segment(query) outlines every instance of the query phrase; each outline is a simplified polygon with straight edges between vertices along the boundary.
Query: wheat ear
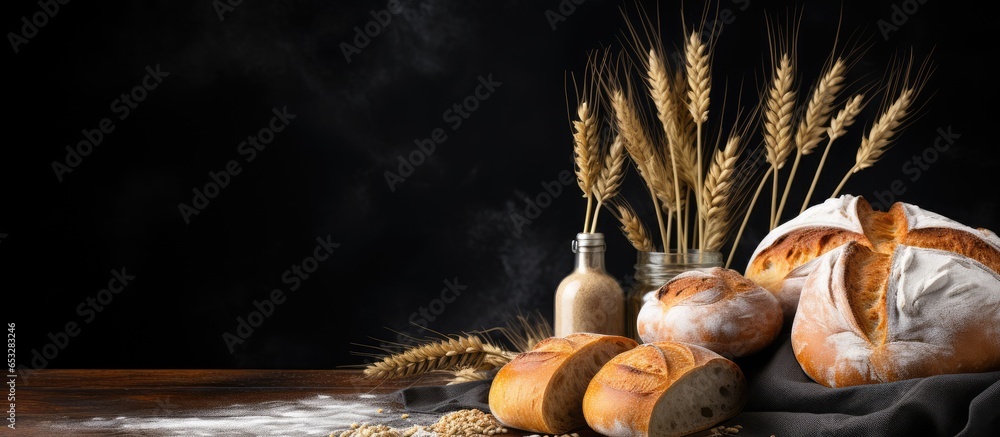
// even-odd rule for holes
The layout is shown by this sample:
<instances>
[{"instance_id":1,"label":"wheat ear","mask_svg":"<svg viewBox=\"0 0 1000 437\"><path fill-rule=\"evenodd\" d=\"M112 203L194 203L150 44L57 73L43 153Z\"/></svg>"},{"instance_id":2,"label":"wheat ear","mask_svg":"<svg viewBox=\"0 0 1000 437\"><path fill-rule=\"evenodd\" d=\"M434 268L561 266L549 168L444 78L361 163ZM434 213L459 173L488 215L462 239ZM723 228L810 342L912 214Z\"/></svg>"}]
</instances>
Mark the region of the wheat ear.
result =
<instances>
[{"instance_id":1,"label":"wheat ear","mask_svg":"<svg viewBox=\"0 0 1000 437\"><path fill-rule=\"evenodd\" d=\"M695 132L695 124L690 112L682 109L686 107L687 97L687 79L683 69L677 69L674 74L673 87L673 99L678 121L678 130L677 149L678 154L675 158L678 164L678 171L682 180L690 187L697 186L697 154L694 142Z\"/></svg>"},{"instance_id":2,"label":"wheat ear","mask_svg":"<svg viewBox=\"0 0 1000 437\"><path fill-rule=\"evenodd\" d=\"M847 67L842 59L837 59L833 65L827 70L815 88L806 108L804 116L800 122L795 137L796 154L776 214L776 221L779 223L802 156L811 154L821 141L831 114L835 102L844 83Z\"/></svg>"},{"instance_id":3,"label":"wheat ear","mask_svg":"<svg viewBox=\"0 0 1000 437\"><path fill-rule=\"evenodd\" d=\"M625 174L625 163L627 158L622 140L620 134L615 137L604 159L604 163L594 184L593 193L598 202L595 210L590 232L592 233L596 232L597 220L603 204L615 197L619 193Z\"/></svg>"},{"instance_id":4,"label":"wheat ear","mask_svg":"<svg viewBox=\"0 0 1000 437\"><path fill-rule=\"evenodd\" d=\"M700 32L695 31L691 33L685 46L687 76L688 80L688 108L696 126L696 141L695 145L697 157L696 180L696 205L701 205L701 190L703 186L702 137L703 124L707 121L710 99L711 79L709 46L702 41ZM699 248L704 247L704 221L696 215L698 222Z\"/></svg>"},{"instance_id":5,"label":"wheat ear","mask_svg":"<svg viewBox=\"0 0 1000 437\"><path fill-rule=\"evenodd\" d=\"M462 368L453 372L453 376L447 385L450 385L468 382L485 380L490 378L490 373L478 370L475 368Z\"/></svg>"},{"instance_id":6,"label":"wheat ear","mask_svg":"<svg viewBox=\"0 0 1000 437\"><path fill-rule=\"evenodd\" d=\"M615 112L616 122L624 144L625 149L635 163L640 175L645 181L653 202L665 250L668 247L666 243L667 236L656 192L656 154L651 141L646 133L639 115L629 100L620 89L612 91L612 106Z\"/></svg>"},{"instance_id":7,"label":"wheat ear","mask_svg":"<svg viewBox=\"0 0 1000 437\"><path fill-rule=\"evenodd\" d=\"M836 116L832 119L827 131L828 140L820 161L807 194L800 209L800 215L807 208L824 166L829 152L834 141L845 134L847 127L852 125L864 106L863 100L865 95L859 94L848 101L844 108L840 110Z\"/></svg>"},{"instance_id":8,"label":"wheat ear","mask_svg":"<svg viewBox=\"0 0 1000 437\"><path fill-rule=\"evenodd\" d=\"M674 192L674 207L671 208L678 218L678 246L681 251L686 251L686 242L681 232L681 219L682 209L680 205L681 199L681 186L677 163L681 139L680 125L674 99L674 94L671 89L671 78L661 55L651 49L649 53L648 72L647 70L650 92L660 121L667 139Z\"/></svg>"},{"instance_id":9,"label":"wheat ear","mask_svg":"<svg viewBox=\"0 0 1000 437\"><path fill-rule=\"evenodd\" d=\"M574 130L574 155L575 171L579 187L588 201L583 232L587 232L591 214L593 197L592 188L596 180L600 165L599 154L598 127L597 116L586 101L582 101L578 107L577 113L578 119L573 122Z\"/></svg>"},{"instance_id":10,"label":"wheat ear","mask_svg":"<svg viewBox=\"0 0 1000 437\"><path fill-rule=\"evenodd\" d=\"M410 348L400 353L389 355L379 362L369 364L364 371L365 377L375 379L386 379L397 378L441 370L455 370L463 368L472 368L480 370L487 370L503 366L513 358L514 354L484 341L478 335L467 335L461 337L457 336Z\"/></svg>"},{"instance_id":11,"label":"wheat ear","mask_svg":"<svg viewBox=\"0 0 1000 437\"><path fill-rule=\"evenodd\" d=\"M717 251L721 249L732 223L731 212L733 200L736 163L739 150L740 138L737 134L729 138L725 147L716 151L714 159L707 174L702 196L704 204L698 209L703 212L705 224L705 244L701 249L708 251Z\"/></svg>"},{"instance_id":12,"label":"wheat ear","mask_svg":"<svg viewBox=\"0 0 1000 437\"><path fill-rule=\"evenodd\" d=\"M618 202L609 207L621 224L621 229L623 233L637 251L652 252L654 248L652 241L646 228L639 219L630 205L625 202Z\"/></svg>"},{"instance_id":13,"label":"wheat ear","mask_svg":"<svg viewBox=\"0 0 1000 437\"><path fill-rule=\"evenodd\" d=\"M796 92L793 90L794 74L794 68L789 54L783 54L774 74L772 86L767 101L767 107L765 112L764 135L768 161L771 165L773 178L770 228L774 229L776 219L778 195L778 170L782 168L791 152L792 144L792 122Z\"/></svg>"},{"instance_id":14,"label":"wheat ear","mask_svg":"<svg viewBox=\"0 0 1000 437\"><path fill-rule=\"evenodd\" d=\"M863 138L857 154L855 165L849 170L831 196L836 197L844 186L851 175L871 166L878 160L891 144L904 121L910 115L909 111L915 92L915 88L905 88L891 106L886 109L871 128L868 135Z\"/></svg>"}]
</instances>

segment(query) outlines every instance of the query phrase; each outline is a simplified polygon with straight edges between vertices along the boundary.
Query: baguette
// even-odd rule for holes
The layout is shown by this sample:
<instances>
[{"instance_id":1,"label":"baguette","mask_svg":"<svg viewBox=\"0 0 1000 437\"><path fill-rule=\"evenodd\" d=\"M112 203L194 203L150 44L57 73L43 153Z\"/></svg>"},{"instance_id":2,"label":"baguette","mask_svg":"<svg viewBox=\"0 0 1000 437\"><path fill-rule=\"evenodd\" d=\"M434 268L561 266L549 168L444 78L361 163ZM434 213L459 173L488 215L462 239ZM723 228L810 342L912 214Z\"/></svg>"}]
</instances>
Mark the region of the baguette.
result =
<instances>
[{"instance_id":1,"label":"baguette","mask_svg":"<svg viewBox=\"0 0 1000 437\"><path fill-rule=\"evenodd\" d=\"M698 346L674 342L648 343L619 355L606 364L590 383L583 401L583 411L588 425L595 431L612 437L659 436L680 436L703 430L734 416L741 410L747 399L747 385L743 374L736 364L709 350Z\"/></svg>"},{"instance_id":2,"label":"baguette","mask_svg":"<svg viewBox=\"0 0 1000 437\"><path fill-rule=\"evenodd\" d=\"M617 355L637 346L635 341L625 337L587 333L577 333L562 337L554 337L541 341L530 351L517 356L500 370L493 381L489 395L489 404L492 414L505 426L542 434L562 434L584 425L582 401L586 389L591 379L605 363Z\"/></svg>"}]
</instances>

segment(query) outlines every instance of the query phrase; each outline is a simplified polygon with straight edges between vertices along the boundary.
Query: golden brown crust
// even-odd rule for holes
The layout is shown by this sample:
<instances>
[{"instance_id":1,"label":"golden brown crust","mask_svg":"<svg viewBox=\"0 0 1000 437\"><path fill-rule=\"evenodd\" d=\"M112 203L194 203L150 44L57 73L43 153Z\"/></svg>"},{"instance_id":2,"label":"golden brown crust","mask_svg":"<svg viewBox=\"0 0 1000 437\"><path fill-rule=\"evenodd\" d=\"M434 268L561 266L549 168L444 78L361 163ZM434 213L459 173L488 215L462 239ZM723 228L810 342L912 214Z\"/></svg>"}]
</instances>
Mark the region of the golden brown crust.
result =
<instances>
[{"instance_id":1,"label":"golden brown crust","mask_svg":"<svg viewBox=\"0 0 1000 437\"><path fill-rule=\"evenodd\" d=\"M563 337L555 337L540 341L533 350L520 355L500 369L493 381L489 396L490 407L495 417L507 426L540 433L560 434L584 423L581 398L571 402L577 407L562 409L557 413L552 411L553 393L568 384L581 382L576 380L579 368L594 367L594 372L608 359L638 345L635 341L624 337L586 333L578 333ZM586 381L581 381L585 388L591 374Z\"/></svg>"},{"instance_id":2,"label":"golden brown crust","mask_svg":"<svg viewBox=\"0 0 1000 437\"><path fill-rule=\"evenodd\" d=\"M722 293L722 298L728 298L734 294L741 293L754 289L757 285L734 270L721 268L710 268L710 276L689 276L677 278L662 286L657 292L656 299L668 307L675 305L697 294L710 289L719 289Z\"/></svg>"},{"instance_id":3,"label":"golden brown crust","mask_svg":"<svg viewBox=\"0 0 1000 437\"><path fill-rule=\"evenodd\" d=\"M647 435L654 410L661 398L674 384L694 371L709 365L724 367L739 375L739 379L733 383L742 390L745 386L745 380L736 364L702 347L675 342L658 342L644 344L612 359L593 379L584 398L584 409L588 425L599 432L609 435ZM683 406L677 406L673 409L682 410ZM713 386L705 389L719 390ZM734 405L737 411L741 405ZM737 397L744 393L736 393Z\"/></svg>"},{"instance_id":4,"label":"golden brown crust","mask_svg":"<svg viewBox=\"0 0 1000 437\"><path fill-rule=\"evenodd\" d=\"M657 293L656 299L665 305L671 306L705 290L719 287L722 283L721 279L715 277L701 276L689 276L672 280L660 288Z\"/></svg>"},{"instance_id":5,"label":"golden brown crust","mask_svg":"<svg viewBox=\"0 0 1000 437\"><path fill-rule=\"evenodd\" d=\"M985 265L942 250L903 245L894 246L892 255L884 254L852 243L831 256L822 260L803 288L799 310L792 328L792 346L796 358L807 375L824 386L839 387L885 382L950 373L984 372L1000 369L1000 297L996 291L1000 286L1000 275Z\"/></svg>"},{"instance_id":6,"label":"golden brown crust","mask_svg":"<svg viewBox=\"0 0 1000 437\"><path fill-rule=\"evenodd\" d=\"M902 204L898 202L891 207L888 212L875 211L865 202L864 207L859 205L857 212L858 218L865 235L866 246L879 253L890 254L901 239L905 238L908 232L908 221Z\"/></svg>"},{"instance_id":7,"label":"golden brown crust","mask_svg":"<svg viewBox=\"0 0 1000 437\"><path fill-rule=\"evenodd\" d=\"M954 252L976 260L985 265L995 272L1000 273L1000 253L981 238L970 233L954 229L942 228L924 228L910 231L901 244L913 246Z\"/></svg>"},{"instance_id":8,"label":"golden brown crust","mask_svg":"<svg viewBox=\"0 0 1000 437\"><path fill-rule=\"evenodd\" d=\"M847 266L844 279L847 290L847 299L855 319L870 342L876 345L885 344L887 316L885 294L888 283L892 260L890 255L879 253L857 244L849 244L845 249L845 262Z\"/></svg>"},{"instance_id":9,"label":"golden brown crust","mask_svg":"<svg viewBox=\"0 0 1000 437\"><path fill-rule=\"evenodd\" d=\"M854 241L871 246L864 235L842 229L829 227L817 227L790 233L777 239L774 244L760 252L751 263L746 272L746 277L773 293L780 291L782 281L792 270L849 242Z\"/></svg>"},{"instance_id":10,"label":"golden brown crust","mask_svg":"<svg viewBox=\"0 0 1000 437\"><path fill-rule=\"evenodd\" d=\"M637 325L639 334L645 342L674 341L694 344L716 352L725 357L731 358L749 355L769 345L780 332L783 322L783 315L779 301L775 296L733 270L721 268L711 268L687 272L664 285L657 294L657 299L646 303L638 314Z\"/></svg>"}]
</instances>

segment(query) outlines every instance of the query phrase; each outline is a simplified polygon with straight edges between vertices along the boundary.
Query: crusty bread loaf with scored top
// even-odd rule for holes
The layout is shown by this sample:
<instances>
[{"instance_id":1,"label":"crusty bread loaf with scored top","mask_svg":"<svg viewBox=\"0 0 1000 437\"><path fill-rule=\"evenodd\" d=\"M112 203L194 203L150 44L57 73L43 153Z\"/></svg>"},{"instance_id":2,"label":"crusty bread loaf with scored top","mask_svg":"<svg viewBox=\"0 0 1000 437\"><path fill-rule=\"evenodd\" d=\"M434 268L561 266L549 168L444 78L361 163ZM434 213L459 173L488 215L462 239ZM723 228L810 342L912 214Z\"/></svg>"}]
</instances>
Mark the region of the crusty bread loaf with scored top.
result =
<instances>
[{"instance_id":1,"label":"crusty bread loaf with scored top","mask_svg":"<svg viewBox=\"0 0 1000 437\"><path fill-rule=\"evenodd\" d=\"M897 245L888 254L872 250L860 244L851 243L823 258L805 283L792 331L792 345L796 358L807 375L824 386L837 387L886 382L941 374L978 372L1000 370L1000 274L984 263L994 260L989 252L980 260L948 250L902 245Z\"/></svg>"},{"instance_id":2,"label":"crusty bread loaf with scored top","mask_svg":"<svg viewBox=\"0 0 1000 437\"><path fill-rule=\"evenodd\" d=\"M983 229L974 229L914 205L898 202L886 212L873 210L870 204L861 197L843 195L810 208L797 217L772 230L757 247L746 269L745 276L775 294L781 302L787 320L791 320L796 310L802 287L806 279L818 266L818 259L828 253L851 242L881 253L891 251L897 244L946 250L979 260L997 272L1000 267L1000 238L990 231Z\"/></svg>"}]
</instances>

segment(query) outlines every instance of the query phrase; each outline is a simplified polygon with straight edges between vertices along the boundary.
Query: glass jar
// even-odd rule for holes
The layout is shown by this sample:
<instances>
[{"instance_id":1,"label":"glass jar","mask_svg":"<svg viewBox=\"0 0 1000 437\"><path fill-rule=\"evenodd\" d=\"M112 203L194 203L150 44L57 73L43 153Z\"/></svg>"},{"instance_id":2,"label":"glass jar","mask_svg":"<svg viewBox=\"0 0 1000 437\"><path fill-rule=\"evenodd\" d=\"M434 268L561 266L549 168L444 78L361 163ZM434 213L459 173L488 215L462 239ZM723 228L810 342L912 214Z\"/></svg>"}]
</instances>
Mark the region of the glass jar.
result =
<instances>
[{"instance_id":1,"label":"glass jar","mask_svg":"<svg viewBox=\"0 0 1000 437\"><path fill-rule=\"evenodd\" d=\"M605 242L603 233L579 233L571 246L576 256L574 271L560 282L555 297L555 317L554 334L561 337L578 332L585 332L614 335L625 335L625 294L617 280L608 274L605 269Z\"/></svg>"},{"instance_id":2,"label":"glass jar","mask_svg":"<svg viewBox=\"0 0 1000 437\"><path fill-rule=\"evenodd\" d=\"M710 251L690 250L686 252L638 252L635 267L634 280L628 293L626 307L627 335L642 344L637 331L637 316L645 301L655 298L655 292L676 276L688 270L699 268L723 267L723 253L716 251Z\"/></svg>"}]
</instances>

